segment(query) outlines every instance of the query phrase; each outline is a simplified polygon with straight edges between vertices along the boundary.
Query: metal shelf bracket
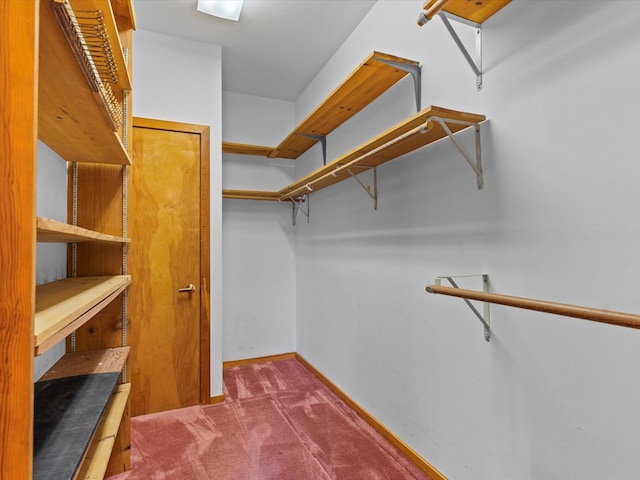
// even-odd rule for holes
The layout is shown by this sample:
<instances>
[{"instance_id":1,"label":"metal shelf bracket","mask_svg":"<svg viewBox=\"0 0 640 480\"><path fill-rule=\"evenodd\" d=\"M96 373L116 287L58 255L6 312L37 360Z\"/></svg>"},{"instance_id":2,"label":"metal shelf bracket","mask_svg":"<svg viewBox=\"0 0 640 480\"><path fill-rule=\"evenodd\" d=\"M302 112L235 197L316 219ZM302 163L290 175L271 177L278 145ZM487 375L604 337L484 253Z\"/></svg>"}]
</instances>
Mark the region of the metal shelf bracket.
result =
<instances>
[{"instance_id":1,"label":"metal shelf bracket","mask_svg":"<svg viewBox=\"0 0 640 480\"><path fill-rule=\"evenodd\" d=\"M441 118L433 115L429 120L437 121L454 144L458 150L476 174L477 186L479 190L483 189L483 177L482 162L481 149L480 128L480 124L447 119L446 122ZM447 122L471 126L474 128L475 136L475 151L476 149L475 162L464 148L461 143L457 140L448 126Z\"/></svg>"},{"instance_id":2,"label":"metal shelf bracket","mask_svg":"<svg viewBox=\"0 0 640 480\"><path fill-rule=\"evenodd\" d=\"M414 83L414 87L417 113L421 111L421 66L417 65L409 65L391 60L378 58L376 60L383 63L390 65L400 70L408 72L412 77Z\"/></svg>"},{"instance_id":3,"label":"metal shelf bracket","mask_svg":"<svg viewBox=\"0 0 640 480\"><path fill-rule=\"evenodd\" d=\"M484 335L485 341L489 342L491 337L490 320L490 302L483 302L483 315L480 314L476 308L467 298L462 298L484 326ZM459 288L459 287L453 278L468 277L482 277L482 288L483 292L489 292L489 279L488 274L483 274L479 275L446 276L435 277L435 285L440 286L442 279L446 279L454 288ZM427 285L426 289L428 293L433 293L430 289L430 285Z\"/></svg>"},{"instance_id":4,"label":"metal shelf bracket","mask_svg":"<svg viewBox=\"0 0 640 480\"><path fill-rule=\"evenodd\" d=\"M294 198L291 199L292 203L292 225L295 226L296 224L298 213L301 212L305 215L307 219L307 223L309 223L310 213L310 197L307 193L307 195L303 195L294 199ZM302 205L306 203L306 212Z\"/></svg>"},{"instance_id":5,"label":"metal shelf bracket","mask_svg":"<svg viewBox=\"0 0 640 480\"><path fill-rule=\"evenodd\" d=\"M371 185L365 185L356 174L352 172L351 168L347 169L347 171L351 176L355 180L356 180L365 192L373 200L374 210L377 210L378 203L377 194L377 167L358 167L356 166L352 168L365 168L366 170L373 169L373 194L371 191Z\"/></svg>"},{"instance_id":6,"label":"metal shelf bracket","mask_svg":"<svg viewBox=\"0 0 640 480\"><path fill-rule=\"evenodd\" d=\"M477 90L482 90L482 29L481 25L441 11L437 14L442 20L457 46L463 55L465 59L473 71L476 77L476 84ZM471 26L476 29L475 40L475 61L472 57L449 21L449 18L453 19L461 23Z\"/></svg>"},{"instance_id":7,"label":"metal shelf bracket","mask_svg":"<svg viewBox=\"0 0 640 480\"><path fill-rule=\"evenodd\" d=\"M321 135L317 135L302 133L298 133L298 135L308 138L316 140L320 142L322 147L323 161L323 165L326 165L327 159L327 157L326 136Z\"/></svg>"}]
</instances>

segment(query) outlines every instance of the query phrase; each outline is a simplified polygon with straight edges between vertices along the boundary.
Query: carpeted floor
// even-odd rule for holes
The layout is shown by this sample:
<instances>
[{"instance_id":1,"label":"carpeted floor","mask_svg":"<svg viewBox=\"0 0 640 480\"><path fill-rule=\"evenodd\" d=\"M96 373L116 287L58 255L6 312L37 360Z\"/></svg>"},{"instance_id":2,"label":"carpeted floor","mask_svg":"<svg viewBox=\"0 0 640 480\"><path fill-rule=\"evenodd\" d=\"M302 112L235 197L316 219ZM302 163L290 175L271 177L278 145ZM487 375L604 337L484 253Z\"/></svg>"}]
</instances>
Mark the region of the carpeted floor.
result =
<instances>
[{"instance_id":1,"label":"carpeted floor","mask_svg":"<svg viewBox=\"0 0 640 480\"><path fill-rule=\"evenodd\" d=\"M341 401L298 361L291 359L229 368L224 370L224 391L226 402L218 405L198 406L137 417L131 419L132 471L108 478L110 480L198 480L202 479L237 480L429 480L427 476L400 454L385 440Z\"/></svg>"}]
</instances>

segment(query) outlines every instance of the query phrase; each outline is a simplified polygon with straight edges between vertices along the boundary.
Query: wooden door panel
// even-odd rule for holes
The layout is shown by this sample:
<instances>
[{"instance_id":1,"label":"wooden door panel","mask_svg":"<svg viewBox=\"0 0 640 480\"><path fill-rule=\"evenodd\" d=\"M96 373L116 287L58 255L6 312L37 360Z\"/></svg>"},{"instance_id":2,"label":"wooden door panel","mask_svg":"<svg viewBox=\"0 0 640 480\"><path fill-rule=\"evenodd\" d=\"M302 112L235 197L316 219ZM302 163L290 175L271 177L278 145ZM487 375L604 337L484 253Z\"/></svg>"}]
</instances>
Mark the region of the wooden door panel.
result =
<instances>
[{"instance_id":1,"label":"wooden door panel","mask_svg":"<svg viewBox=\"0 0 640 480\"><path fill-rule=\"evenodd\" d=\"M133 134L134 166L129 208L131 245L129 252L129 270L133 279L129 292L129 312L132 352L131 365L132 393L131 404L132 416L198 404L200 400L200 173L200 138L199 134L136 127ZM195 291L182 293L177 290L191 284L195 285Z\"/></svg>"}]
</instances>

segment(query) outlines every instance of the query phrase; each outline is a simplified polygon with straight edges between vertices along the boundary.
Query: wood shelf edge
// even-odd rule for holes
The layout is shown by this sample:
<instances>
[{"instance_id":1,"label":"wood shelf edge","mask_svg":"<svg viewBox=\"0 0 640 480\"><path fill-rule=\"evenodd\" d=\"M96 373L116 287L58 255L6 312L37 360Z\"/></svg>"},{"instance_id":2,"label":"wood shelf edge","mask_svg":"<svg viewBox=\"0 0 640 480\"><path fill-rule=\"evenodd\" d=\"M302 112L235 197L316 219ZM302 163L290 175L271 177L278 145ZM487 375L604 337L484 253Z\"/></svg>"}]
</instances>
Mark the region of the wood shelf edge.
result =
<instances>
[{"instance_id":1,"label":"wood shelf edge","mask_svg":"<svg viewBox=\"0 0 640 480\"><path fill-rule=\"evenodd\" d=\"M236 143L232 142L222 142L222 154L232 154L247 155L258 156L271 157L271 154L275 151L274 147Z\"/></svg>"},{"instance_id":2,"label":"wood shelf edge","mask_svg":"<svg viewBox=\"0 0 640 480\"><path fill-rule=\"evenodd\" d=\"M119 427L126 409L128 399L130 392L131 384L125 383L117 386L108 403L104 414L97 428L84 460L77 475L78 480L96 480L104 478L115 442Z\"/></svg>"},{"instance_id":3,"label":"wood shelf edge","mask_svg":"<svg viewBox=\"0 0 640 480\"><path fill-rule=\"evenodd\" d=\"M59 242L63 243L76 242L98 242L121 243L131 243L130 239L122 237L105 234L80 227L67 224L56 220L40 217L36 217L37 237L37 242Z\"/></svg>"},{"instance_id":4,"label":"wood shelf edge","mask_svg":"<svg viewBox=\"0 0 640 480\"><path fill-rule=\"evenodd\" d=\"M223 189L222 193L222 197L226 199L260 200L263 201L280 201L280 196L279 192L265 191L241 190Z\"/></svg>"},{"instance_id":5,"label":"wood shelf edge","mask_svg":"<svg viewBox=\"0 0 640 480\"><path fill-rule=\"evenodd\" d=\"M116 298L131 283L131 277L126 274L117 276L68 278L36 287L36 312L34 320L34 347L35 355L40 355L92 318ZM51 317L58 319L52 323Z\"/></svg>"}]
</instances>

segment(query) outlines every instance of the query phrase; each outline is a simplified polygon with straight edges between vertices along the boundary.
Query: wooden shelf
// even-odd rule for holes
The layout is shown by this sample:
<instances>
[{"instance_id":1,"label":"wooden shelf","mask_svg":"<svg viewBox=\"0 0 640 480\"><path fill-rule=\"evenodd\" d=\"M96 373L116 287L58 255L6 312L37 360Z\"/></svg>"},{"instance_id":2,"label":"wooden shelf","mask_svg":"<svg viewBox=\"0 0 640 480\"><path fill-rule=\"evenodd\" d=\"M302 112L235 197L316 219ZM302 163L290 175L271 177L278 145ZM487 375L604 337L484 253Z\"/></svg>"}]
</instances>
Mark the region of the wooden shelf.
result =
<instances>
[{"instance_id":1,"label":"wooden shelf","mask_svg":"<svg viewBox=\"0 0 640 480\"><path fill-rule=\"evenodd\" d=\"M373 52L293 131L271 152L270 157L294 159L301 155L318 141L302 135L325 136L349 119L409 73L384 62L380 60L394 61L408 66L419 67L418 62L378 52Z\"/></svg>"},{"instance_id":2,"label":"wooden shelf","mask_svg":"<svg viewBox=\"0 0 640 480\"><path fill-rule=\"evenodd\" d=\"M59 242L63 243L72 242L101 242L124 243L130 243L131 239L104 234L50 219L36 217L37 231L37 242Z\"/></svg>"},{"instance_id":3,"label":"wooden shelf","mask_svg":"<svg viewBox=\"0 0 640 480\"><path fill-rule=\"evenodd\" d=\"M338 169L347 165L354 168L361 167L353 173L359 173L362 168L372 168L411 152L443 138L448 135L439 123L435 121L431 122L428 130L411 132L427 122L432 117L440 117L454 133L470 126L456 122L478 123L484 120L486 116L457 111L431 106L373 138L369 141L299 180L280 191L280 199L290 198L309 193L307 185L311 185L314 192L339 182L351 176L346 169ZM396 143L392 141L399 139Z\"/></svg>"},{"instance_id":4,"label":"wooden shelf","mask_svg":"<svg viewBox=\"0 0 640 480\"><path fill-rule=\"evenodd\" d=\"M78 352L68 352L51 367L38 381L43 381L52 380L79 375L86 375L98 373L120 372L123 369L129 354L131 346L111 348L105 350L101 350Z\"/></svg>"},{"instance_id":5,"label":"wooden shelf","mask_svg":"<svg viewBox=\"0 0 640 480\"><path fill-rule=\"evenodd\" d=\"M97 428L92 442L76 478L91 480L100 480L104 478L115 442L119 427L126 409L131 387L130 383L118 385L114 391L107 406L104 414Z\"/></svg>"},{"instance_id":6,"label":"wooden shelf","mask_svg":"<svg viewBox=\"0 0 640 480\"><path fill-rule=\"evenodd\" d=\"M271 201L276 201L280 200L280 196L279 192L263 191L239 190L223 189L223 198L230 199L262 200Z\"/></svg>"},{"instance_id":7,"label":"wooden shelf","mask_svg":"<svg viewBox=\"0 0 640 480\"><path fill-rule=\"evenodd\" d=\"M98 313L119 295L130 283L132 277L125 275L115 276L67 278L36 287L36 310L34 322L34 343L36 356L41 354L71 333Z\"/></svg>"},{"instance_id":8,"label":"wooden shelf","mask_svg":"<svg viewBox=\"0 0 640 480\"><path fill-rule=\"evenodd\" d=\"M125 411L130 390L130 384L115 385L128 357L130 346L99 351L67 353L36 383L36 403L41 407L36 413L34 429L37 442L34 454L34 478L57 478L100 479L104 478L111 452Z\"/></svg>"},{"instance_id":9,"label":"wooden shelf","mask_svg":"<svg viewBox=\"0 0 640 480\"><path fill-rule=\"evenodd\" d=\"M274 150L274 147L263 146L257 145L252 145L229 142L222 142L222 154L235 154L248 155L269 157Z\"/></svg>"},{"instance_id":10,"label":"wooden shelf","mask_svg":"<svg viewBox=\"0 0 640 480\"><path fill-rule=\"evenodd\" d=\"M476 1L462 0L450 0L444 4L442 10L472 22L480 24L492 16L498 11L508 4L512 0L480 0ZM423 10L428 10L440 0L429 0L424 3Z\"/></svg>"},{"instance_id":11,"label":"wooden shelf","mask_svg":"<svg viewBox=\"0 0 640 480\"><path fill-rule=\"evenodd\" d=\"M41 140L67 161L88 162L107 164L131 165L131 160L118 135L98 94L91 89L69 44L59 24L50 2L43 0L40 4L40 14L39 97L38 133ZM103 11L106 24L114 20L110 9L108 0L90 0L98 3ZM118 41L117 46L113 46L114 57L123 57ZM120 88L130 88L130 80L124 80ZM128 79L127 69L122 67ZM115 40L119 39L116 33Z\"/></svg>"}]
</instances>

